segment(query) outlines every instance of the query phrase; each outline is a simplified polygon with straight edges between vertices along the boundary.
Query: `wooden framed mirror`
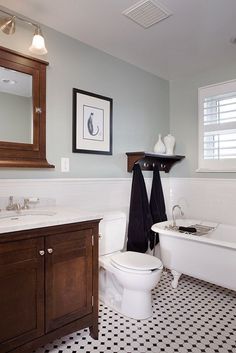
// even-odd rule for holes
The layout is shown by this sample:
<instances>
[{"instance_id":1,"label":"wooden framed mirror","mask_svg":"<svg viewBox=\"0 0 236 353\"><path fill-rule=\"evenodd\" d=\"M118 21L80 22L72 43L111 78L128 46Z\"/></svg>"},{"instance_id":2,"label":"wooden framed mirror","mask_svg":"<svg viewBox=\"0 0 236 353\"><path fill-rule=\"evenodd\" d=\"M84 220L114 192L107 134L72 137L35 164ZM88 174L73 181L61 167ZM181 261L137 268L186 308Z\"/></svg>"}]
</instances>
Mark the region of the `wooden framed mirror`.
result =
<instances>
[{"instance_id":1,"label":"wooden framed mirror","mask_svg":"<svg viewBox=\"0 0 236 353\"><path fill-rule=\"evenodd\" d=\"M48 163L46 159L46 72L47 62L21 54L6 48L0 46L0 167L44 168L54 168L54 166Z\"/></svg>"}]
</instances>

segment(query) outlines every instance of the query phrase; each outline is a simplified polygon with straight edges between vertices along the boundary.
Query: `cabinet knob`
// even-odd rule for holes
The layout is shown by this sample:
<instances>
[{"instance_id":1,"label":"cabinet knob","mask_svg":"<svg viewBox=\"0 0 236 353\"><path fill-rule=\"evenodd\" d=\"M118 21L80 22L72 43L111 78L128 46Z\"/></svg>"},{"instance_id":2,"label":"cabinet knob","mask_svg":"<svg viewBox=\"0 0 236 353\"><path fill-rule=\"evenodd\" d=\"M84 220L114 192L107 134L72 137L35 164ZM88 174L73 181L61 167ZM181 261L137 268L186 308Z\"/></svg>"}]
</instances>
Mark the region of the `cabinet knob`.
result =
<instances>
[{"instance_id":1,"label":"cabinet knob","mask_svg":"<svg viewBox=\"0 0 236 353\"><path fill-rule=\"evenodd\" d=\"M42 256L44 256L45 252L44 250L39 250L39 254Z\"/></svg>"},{"instance_id":2,"label":"cabinet knob","mask_svg":"<svg viewBox=\"0 0 236 353\"><path fill-rule=\"evenodd\" d=\"M35 112L39 114L43 113L42 112L42 111L41 107L35 107Z\"/></svg>"},{"instance_id":3,"label":"cabinet knob","mask_svg":"<svg viewBox=\"0 0 236 353\"><path fill-rule=\"evenodd\" d=\"M51 254L53 253L53 249L52 248L48 248L47 251L50 255Z\"/></svg>"}]
</instances>

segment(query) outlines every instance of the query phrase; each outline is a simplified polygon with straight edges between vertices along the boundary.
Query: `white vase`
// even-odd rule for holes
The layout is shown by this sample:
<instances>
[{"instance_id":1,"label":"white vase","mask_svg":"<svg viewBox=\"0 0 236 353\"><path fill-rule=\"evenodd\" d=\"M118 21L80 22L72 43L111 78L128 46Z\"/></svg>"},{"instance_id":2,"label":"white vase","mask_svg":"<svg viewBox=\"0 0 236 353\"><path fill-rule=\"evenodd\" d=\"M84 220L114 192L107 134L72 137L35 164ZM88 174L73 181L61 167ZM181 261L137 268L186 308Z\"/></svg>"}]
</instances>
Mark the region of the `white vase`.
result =
<instances>
[{"instance_id":1,"label":"white vase","mask_svg":"<svg viewBox=\"0 0 236 353\"><path fill-rule=\"evenodd\" d=\"M170 134L168 134L168 135L164 137L164 141L166 149L166 154L169 155L173 155L174 153L175 141L175 137Z\"/></svg>"},{"instance_id":2,"label":"white vase","mask_svg":"<svg viewBox=\"0 0 236 353\"><path fill-rule=\"evenodd\" d=\"M159 134L159 137L157 142L154 147L154 152L158 154L165 154L166 149L165 145L162 141L161 136L161 134Z\"/></svg>"}]
</instances>

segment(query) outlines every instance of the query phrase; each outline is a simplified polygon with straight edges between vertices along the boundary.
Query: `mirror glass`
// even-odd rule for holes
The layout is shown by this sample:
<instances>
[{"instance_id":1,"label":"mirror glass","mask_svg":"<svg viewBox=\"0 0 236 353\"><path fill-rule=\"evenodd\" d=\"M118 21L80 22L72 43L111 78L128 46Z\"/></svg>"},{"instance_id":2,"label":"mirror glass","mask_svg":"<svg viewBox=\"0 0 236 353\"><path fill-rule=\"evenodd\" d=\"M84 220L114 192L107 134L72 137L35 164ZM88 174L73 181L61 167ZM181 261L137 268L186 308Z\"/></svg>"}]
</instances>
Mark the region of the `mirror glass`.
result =
<instances>
[{"instance_id":1,"label":"mirror glass","mask_svg":"<svg viewBox=\"0 0 236 353\"><path fill-rule=\"evenodd\" d=\"M24 143L33 144L33 114L32 91L32 76L27 74L6 68L0 66L0 141Z\"/></svg>"}]
</instances>

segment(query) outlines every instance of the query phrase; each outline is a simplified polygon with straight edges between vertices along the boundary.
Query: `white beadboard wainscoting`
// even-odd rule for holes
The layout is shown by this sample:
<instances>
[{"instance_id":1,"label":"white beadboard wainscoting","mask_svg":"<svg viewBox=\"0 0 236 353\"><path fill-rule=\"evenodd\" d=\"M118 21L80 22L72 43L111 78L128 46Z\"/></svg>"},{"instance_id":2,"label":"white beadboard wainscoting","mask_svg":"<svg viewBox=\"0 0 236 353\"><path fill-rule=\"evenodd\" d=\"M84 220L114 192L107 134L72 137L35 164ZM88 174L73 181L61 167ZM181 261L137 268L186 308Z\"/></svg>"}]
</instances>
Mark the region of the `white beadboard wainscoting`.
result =
<instances>
[{"instance_id":1,"label":"white beadboard wainscoting","mask_svg":"<svg viewBox=\"0 0 236 353\"><path fill-rule=\"evenodd\" d=\"M47 207L47 205L53 205L75 207L79 209L104 212L114 210L120 210L125 212L128 219L132 178L101 178L85 179L70 178L66 179L0 179L0 208L5 208L8 202L9 195L13 195L17 201L22 203L22 197L38 197L40 201L38 206ZM171 219L171 209L174 204L180 204L184 212L184 218L189 218L214 221L218 223L223 223L236 225L236 218L235 214L236 206L236 180L231 179L179 178L174 178L169 177L161 179L165 198L167 217ZM145 178L149 196L152 182L152 178ZM160 257L159 246L157 246L155 252L155 256ZM176 215L179 219L178 210L176 210Z\"/></svg>"},{"instance_id":2,"label":"white beadboard wainscoting","mask_svg":"<svg viewBox=\"0 0 236 353\"><path fill-rule=\"evenodd\" d=\"M42 199L55 199L58 206L70 206L86 210L98 210L102 211L117 210L122 210L128 213L130 198L131 186L132 178L115 178L71 179L0 179L0 198L4 199L4 203L6 203L9 196L12 195L17 198L28 197L39 197L41 200L41 204L45 205L45 201ZM169 208L169 178L162 178L163 189L165 196L167 211ZM148 192L150 194L152 178L145 178Z\"/></svg>"},{"instance_id":3,"label":"white beadboard wainscoting","mask_svg":"<svg viewBox=\"0 0 236 353\"><path fill-rule=\"evenodd\" d=\"M184 218L189 218L213 221L219 223L231 224L236 225L236 179L225 179L203 178L169 178L170 186L170 205L179 204L182 208L184 212Z\"/></svg>"},{"instance_id":4,"label":"white beadboard wainscoting","mask_svg":"<svg viewBox=\"0 0 236 353\"><path fill-rule=\"evenodd\" d=\"M8 196L21 197L37 197L41 198L41 205L44 205L43 199L47 199L56 200L56 204L60 206L70 206L88 210L122 210L128 213L132 178L113 178L71 179L0 179L0 199L4 198L6 204ZM171 207L175 204L180 204L183 209L186 218L195 218L229 224L236 224L236 179L186 178L171 178L162 178L162 182L165 199L168 218L171 218ZM145 178L148 192L150 194L152 178ZM2 201L0 206L2 208Z\"/></svg>"}]
</instances>

